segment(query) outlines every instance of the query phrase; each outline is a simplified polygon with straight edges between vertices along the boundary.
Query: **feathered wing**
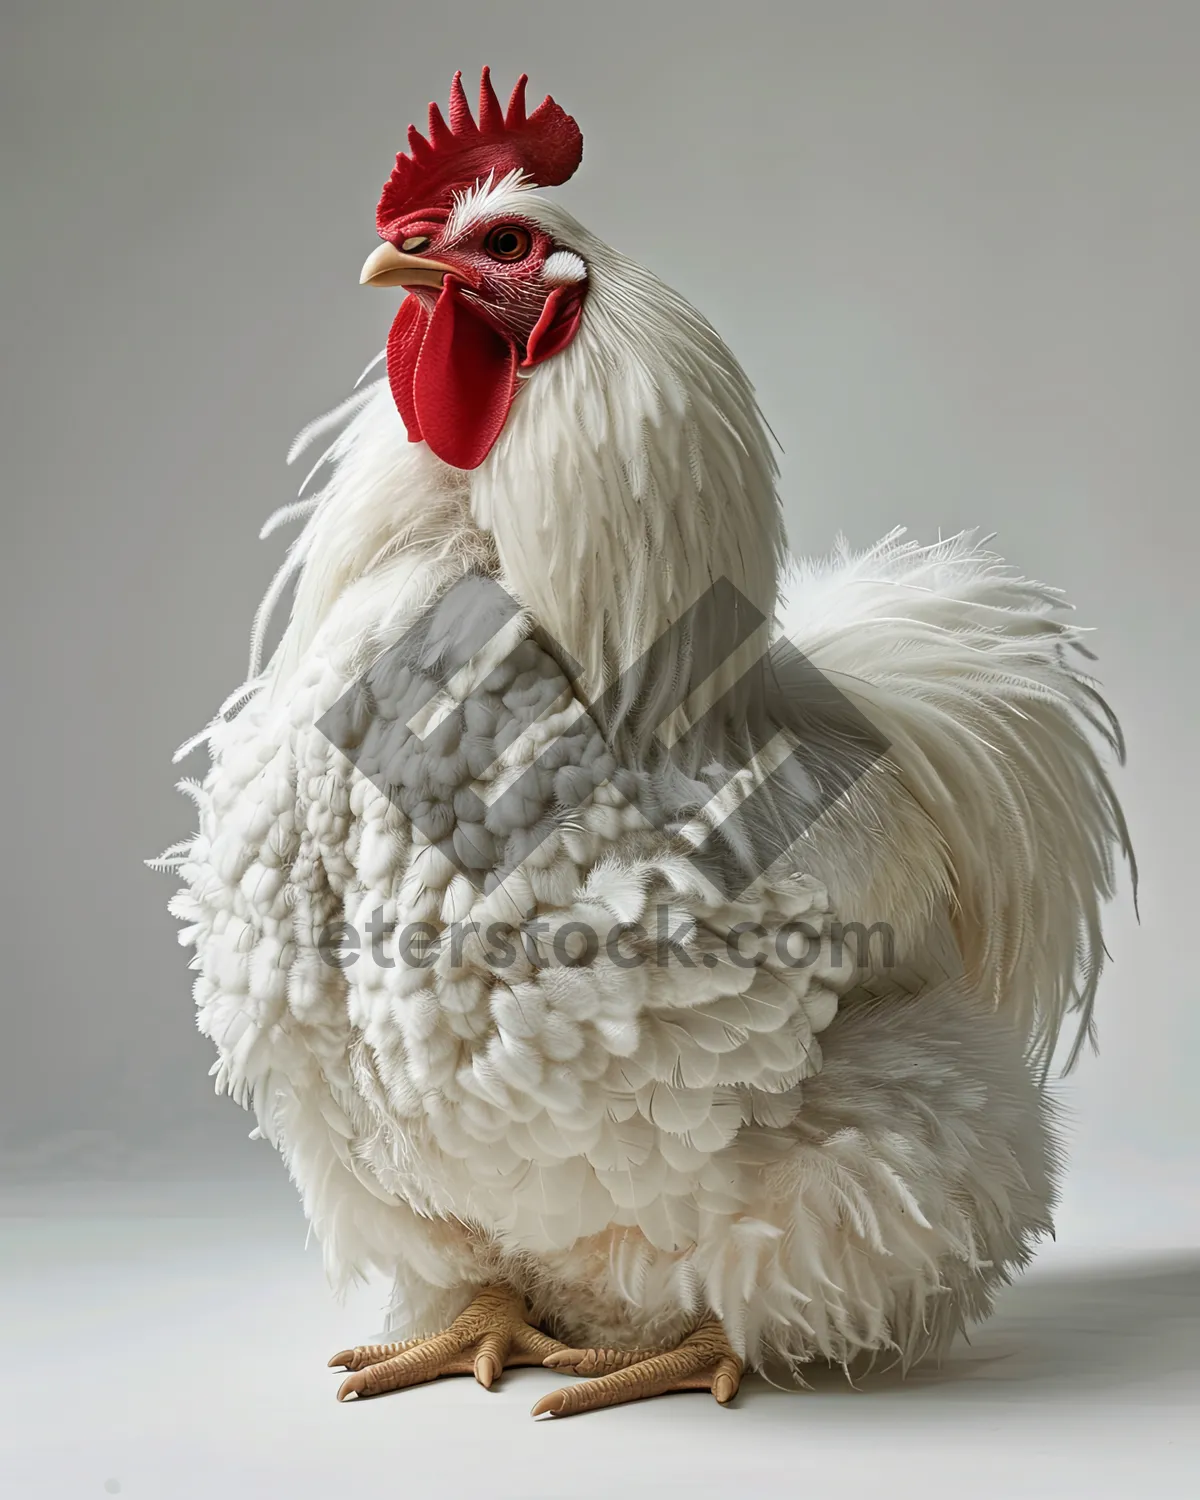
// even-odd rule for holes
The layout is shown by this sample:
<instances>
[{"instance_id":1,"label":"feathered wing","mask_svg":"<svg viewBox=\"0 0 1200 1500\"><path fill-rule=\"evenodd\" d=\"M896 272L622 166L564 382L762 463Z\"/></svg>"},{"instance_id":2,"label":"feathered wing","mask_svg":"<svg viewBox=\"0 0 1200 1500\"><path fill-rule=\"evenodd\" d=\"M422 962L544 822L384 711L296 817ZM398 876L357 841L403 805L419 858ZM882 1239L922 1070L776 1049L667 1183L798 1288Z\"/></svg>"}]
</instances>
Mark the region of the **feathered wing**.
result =
<instances>
[{"instance_id":1,"label":"feathered wing","mask_svg":"<svg viewBox=\"0 0 1200 1500\"><path fill-rule=\"evenodd\" d=\"M848 793L847 806L814 831L817 873L826 874L839 916L856 917L859 903L906 931L938 919L929 897L944 890L963 961L984 997L1015 1014L1038 1064L1048 1066L1066 1016L1076 1014L1080 1023L1067 1066L1091 1032L1091 1012L1104 956L1100 910L1113 891L1119 855L1134 864L1125 822L1105 762L1124 758L1118 723L1085 669L1088 653L1057 592L1018 575L969 533L923 547L897 532L857 555L843 542L827 561L797 563L785 588L784 632L796 648L876 727L889 747L884 765ZM855 853L846 818L874 831L869 851ZM865 872L857 884L852 876L856 858Z\"/></svg>"}]
</instances>

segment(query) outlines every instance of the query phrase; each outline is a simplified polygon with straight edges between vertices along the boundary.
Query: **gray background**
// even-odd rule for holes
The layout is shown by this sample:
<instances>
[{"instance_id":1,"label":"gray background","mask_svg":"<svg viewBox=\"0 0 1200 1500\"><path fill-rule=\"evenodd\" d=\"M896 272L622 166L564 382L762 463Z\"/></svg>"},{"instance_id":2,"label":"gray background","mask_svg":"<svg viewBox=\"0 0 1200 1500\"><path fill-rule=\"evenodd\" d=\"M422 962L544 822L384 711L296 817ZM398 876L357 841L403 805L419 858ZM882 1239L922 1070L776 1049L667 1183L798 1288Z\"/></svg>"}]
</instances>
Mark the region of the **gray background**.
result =
<instances>
[{"instance_id":1,"label":"gray background","mask_svg":"<svg viewBox=\"0 0 1200 1500\"><path fill-rule=\"evenodd\" d=\"M1 1460L14 1495L330 1495L356 1482L434 1492L582 1496L621 1487L633 1497L684 1482L694 1497L761 1490L785 1472L848 1494L962 1494L1097 1494L1158 1478L1178 1489L1199 1455L1185 1433L1200 1360L1196 944L1196 611L1200 5L1097 0L973 3L457 3L6 0L0 22L3 566L3 1027L0 1031L0 1323L13 1341L0 1360ZM840 529L862 544L903 522L920 538L980 524L1021 567L1067 589L1095 633L1104 681L1128 728L1131 767L1120 781L1144 869L1140 930L1126 894L1113 912L1099 1019L1104 1048L1065 1090L1074 1158L1057 1244L947 1371L865 1399L828 1382L801 1400L761 1388L720 1416L696 1396L547 1427L524 1419L545 1372L510 1373L494 1395L451 1381L358 1409L333 1405L323 1358L378 1326L378 1294L341 1311L328 1302L287 1179L268 1148L245 1142L251 1119L212 1095L164 880L140 865L192 826L169 759L243 675L251 615L286 541L255 542L261 519L294 493L282 456L299 425L336 403L383 340L394 303L356 287L379 189L409 118L486 60L503 88L523 68L581 120L586 164L562 195L589 226L678 285L711 317L749 369L784 451L784 492L794 548L824 552ZM1108 1246L1143 1258L1078 1270Z\"/></svg>"}]
</instances>

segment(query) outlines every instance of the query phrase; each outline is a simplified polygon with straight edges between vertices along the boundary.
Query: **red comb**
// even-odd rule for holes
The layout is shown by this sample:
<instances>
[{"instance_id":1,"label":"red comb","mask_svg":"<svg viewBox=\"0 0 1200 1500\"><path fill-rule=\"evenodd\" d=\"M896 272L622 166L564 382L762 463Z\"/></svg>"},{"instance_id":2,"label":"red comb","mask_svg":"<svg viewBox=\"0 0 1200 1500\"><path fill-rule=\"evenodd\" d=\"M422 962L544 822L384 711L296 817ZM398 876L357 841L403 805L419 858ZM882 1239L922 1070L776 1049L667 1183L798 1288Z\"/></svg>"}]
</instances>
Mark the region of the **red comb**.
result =
<instances>
[{"instance_id":1,"label":"red comb","mask_svg":"<svg viewBox=\"0 0 1200 1500\"><path fill-rule=\"evenodd\" d=\"M377 207L377 226L382 237L395 222L418 210L449 206L451 196L491 173L497 180L517 168L538 186L556 186L566 181L578 167L582 156L582 135L575 121L548 96L528 117L525 106L526 74L519 77L506 111L502 111L486 66L482 69L478 124L473 117L461 82L461 72L455 73L451 88L448 126L436 102L429 105L428 139L411 124L408 131L409 154L400 154Z\"/></svg>"}]
</instances>

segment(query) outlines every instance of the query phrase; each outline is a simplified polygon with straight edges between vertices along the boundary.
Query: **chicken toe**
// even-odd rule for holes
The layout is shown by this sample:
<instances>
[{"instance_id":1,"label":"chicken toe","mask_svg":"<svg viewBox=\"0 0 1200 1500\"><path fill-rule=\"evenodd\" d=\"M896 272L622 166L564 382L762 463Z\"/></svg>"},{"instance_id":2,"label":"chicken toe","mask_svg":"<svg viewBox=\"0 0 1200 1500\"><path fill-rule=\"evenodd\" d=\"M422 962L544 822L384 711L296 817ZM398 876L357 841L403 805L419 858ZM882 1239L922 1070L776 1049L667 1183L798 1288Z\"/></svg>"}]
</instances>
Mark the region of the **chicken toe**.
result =
<instances>
[{"instance_id":1,"label":"chicken toe","mask_svg":"<svg viewBox=\"0 0 1200 1500\"><path fill-rule=\"evenodd\" d=\"M388 1344L365 1345L339 1352L329 1362L330 1367L342 1367L350 1372L337 1392L339 1401L401 1389L449 1375L472 1375L486 1388L490 1388L504 1368L539 1365L565 1347L528 1323L522 1300L506 1287L482 1288L465 1310L444 1330L429 1337Z\"/></svg>"},{"instance_id":2,"label":"chicken toe","mask_svg":"<svg viewBox=\"0 0 1200 1500\"><path fill-rule=\"evenodd\" d=\"M543 1359L545 1367L598 1377L559 1389L540 1399L533 1408L533 1415L565 1416L677 1391L708 1390L720 1404L727 1404L738 1392L744 1363L735 1353L719 1320L711 1318L700 1325L673 1349L628 1351L558 1348Z\"/></svg>"}]
</instances>

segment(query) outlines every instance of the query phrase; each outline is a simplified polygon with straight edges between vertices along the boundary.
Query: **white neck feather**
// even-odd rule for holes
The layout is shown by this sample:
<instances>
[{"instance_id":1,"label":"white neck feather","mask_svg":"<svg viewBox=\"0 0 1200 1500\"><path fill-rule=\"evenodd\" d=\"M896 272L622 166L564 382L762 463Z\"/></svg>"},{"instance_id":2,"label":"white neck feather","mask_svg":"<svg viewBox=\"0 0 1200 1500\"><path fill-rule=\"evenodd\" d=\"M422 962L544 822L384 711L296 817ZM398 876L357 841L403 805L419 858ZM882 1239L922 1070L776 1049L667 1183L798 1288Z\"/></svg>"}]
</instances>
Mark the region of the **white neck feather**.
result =
<instances>
[{"instance_id":1,"label":"white neck feather","mask_svg":"<svg viewBox=\"0 0 1200 1500\"><path fill-rule=\"evenodd\" d=\"M494 538L505 582L582 667L592 694L630 667L718 578L727 578L768 618L773 617L784 539L775 485L776 469L750 383L732 355L710 326L676 293L572 223L567 240L589 264L589 290L581 329L568 349L533 372L490 456L469 478L474 518Z\"/></svg>"}]
</instances>

